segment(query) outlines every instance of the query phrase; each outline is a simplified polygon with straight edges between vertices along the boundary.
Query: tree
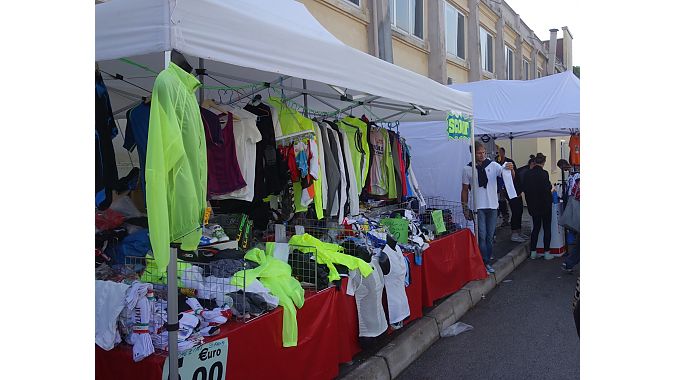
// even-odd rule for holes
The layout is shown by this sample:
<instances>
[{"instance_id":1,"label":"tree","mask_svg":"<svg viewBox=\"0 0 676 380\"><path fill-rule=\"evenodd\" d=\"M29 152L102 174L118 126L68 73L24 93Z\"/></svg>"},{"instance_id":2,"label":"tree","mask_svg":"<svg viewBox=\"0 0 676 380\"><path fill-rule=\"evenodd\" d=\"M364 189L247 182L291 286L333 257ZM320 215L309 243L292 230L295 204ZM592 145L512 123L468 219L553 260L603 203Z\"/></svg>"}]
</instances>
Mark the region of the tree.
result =
<instances>
[{"instance_id":1,"label":"tree","mask_svg":"<svg viewBox=\"0 0 676 380\"><path fill-rule=\"evenodd\" d=\"M580 76L580 66L573 66L573 70L574 76L575 74L578 78L579 80Z\"/></svg>"}]
</instances>

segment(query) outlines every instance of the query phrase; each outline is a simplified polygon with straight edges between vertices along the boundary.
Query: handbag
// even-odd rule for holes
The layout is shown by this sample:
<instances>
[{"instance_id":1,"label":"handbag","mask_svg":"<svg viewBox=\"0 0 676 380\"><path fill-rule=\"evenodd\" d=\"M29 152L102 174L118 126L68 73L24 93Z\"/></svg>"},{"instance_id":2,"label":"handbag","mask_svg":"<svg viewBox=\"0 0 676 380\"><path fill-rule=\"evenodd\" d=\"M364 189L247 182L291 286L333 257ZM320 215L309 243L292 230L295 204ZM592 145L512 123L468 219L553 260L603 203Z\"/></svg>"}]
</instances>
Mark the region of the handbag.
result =
<instances>
[{"instance_id":1,"label":"handbag","mask_svg":"<svg viewBox=\"0 0 676 380\"><path fill-rule=\"evenodd\" d=\"M579 201L572 196L568 201L567 205L563 213L559 219L559 224L567 228L576 232L579 232L580 216Z\"/></svg>"}]
</instances>

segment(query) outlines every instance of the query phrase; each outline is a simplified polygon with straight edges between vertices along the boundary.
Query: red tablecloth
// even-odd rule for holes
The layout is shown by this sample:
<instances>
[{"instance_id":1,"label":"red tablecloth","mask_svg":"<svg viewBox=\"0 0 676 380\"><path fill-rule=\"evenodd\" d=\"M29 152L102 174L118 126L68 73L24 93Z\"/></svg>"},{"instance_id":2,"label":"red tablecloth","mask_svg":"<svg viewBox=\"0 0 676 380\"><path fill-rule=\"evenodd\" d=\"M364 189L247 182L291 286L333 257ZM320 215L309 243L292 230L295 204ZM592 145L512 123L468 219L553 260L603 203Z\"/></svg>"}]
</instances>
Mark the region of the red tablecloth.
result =
<instances>
[{"instance_id":1,"label":"red tablecloth","mask_svg":"<svg viewBox=\"0 0 676 380\"><path fill-rule=\"evenodd\" d=\"M423 285L422 299L424 307L432 307L434 301L454 293L470 281L488 278L476 240L470 230L464 229L440 238L431 242L429 248L423 252L422 279Z\"/></svg>"},{"instance_id":2,"label":"red tablecloth","mask_svg":"<svg viewBox=\"0 0 676 380\"><path fill-rule=\"evenodd\" d=\"M346 326L341 324L343 308L334 288L307 296L303 309L298 310L298 343L296 347L282 348L281 334L282 312L281 308L259 318L246 323L230 322L223 327L220 335L209 340L229 338L229 346L226 373L228 379L326 379L335 378L338 374L338 362L350 361L355 352L356 338L355 330L345 331ZM115 380L123 379L160 380L165 357L157 355L149 357L138 363L134 363L131 357L131 349L127 346L120 346L110 351L105 351L96 346L96 378Z\"/></svg>"},{"instance_id":3,"label":"red tablecloth","mask_svg":"<svg viewBox=\"0 0 676 380\"><path fill-rule=\"evenodd\" d=\"M297 312L298 330L298 347L283 348L281 340L282 308L249 322L228 322L217 337L213 337L208 340L229 338L229 347L226 371L228 379L329 379L337 377L339 363L348 362L361 350L358 341L358 319L354 297L345 294L347 280L343 279L341 290L330 289L317 293L306 293L305 306ZM423 266L416 266L413 253L405 253L411 264L411 283L406 289L411 314L405 323L409 323L423 316L423 307L431 306L434 301L456 291L468 281L485 278L486 274L476 242L468 229L435 240L423 254ZM110 351L105 351L96 346L96 379L115 380L121 379L160 380L165 357L154 355L138 363L133 363L130 346L122 345Z\"/></svg>"},{"instance_id":4,"label":"red tablecloth","mask_svg":"<svg viewBox=\"0 0 676 380\"><path fill-rule=\"evenodd\" d=\"M403 255L409 260L410 266L410 281L409 286L405 289L409 304L410 312L410 316L404 322L405 325L422 317L423 315L423 308L422 297L423 293L422 270L422 266L415 265L414 258L414 253L407 252Z\"/></svg>"}]
</instances>

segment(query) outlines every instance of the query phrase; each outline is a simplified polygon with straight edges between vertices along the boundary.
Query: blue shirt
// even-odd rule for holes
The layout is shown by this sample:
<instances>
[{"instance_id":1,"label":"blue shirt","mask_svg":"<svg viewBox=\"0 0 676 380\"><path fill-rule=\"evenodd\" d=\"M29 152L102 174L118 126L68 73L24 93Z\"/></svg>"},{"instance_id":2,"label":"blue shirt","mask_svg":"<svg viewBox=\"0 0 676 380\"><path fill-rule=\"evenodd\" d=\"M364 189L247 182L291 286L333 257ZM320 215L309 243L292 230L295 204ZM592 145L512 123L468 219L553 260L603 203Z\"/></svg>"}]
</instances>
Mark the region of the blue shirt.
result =
<instances>
[{"instance_id":1,"label":"blue shirt","mask_svg":"<svg viewBox=\"0 0 676 380\"><path fill-rule=\"evenodd\" d=\"M123 147L131 152L136 148L139 157L140 171L140 182L145 196L145 167L148 138L148 134L150 114L150 104L143 102L127 112L127 120L126 133Z\"/></svg>"}]
</instances>

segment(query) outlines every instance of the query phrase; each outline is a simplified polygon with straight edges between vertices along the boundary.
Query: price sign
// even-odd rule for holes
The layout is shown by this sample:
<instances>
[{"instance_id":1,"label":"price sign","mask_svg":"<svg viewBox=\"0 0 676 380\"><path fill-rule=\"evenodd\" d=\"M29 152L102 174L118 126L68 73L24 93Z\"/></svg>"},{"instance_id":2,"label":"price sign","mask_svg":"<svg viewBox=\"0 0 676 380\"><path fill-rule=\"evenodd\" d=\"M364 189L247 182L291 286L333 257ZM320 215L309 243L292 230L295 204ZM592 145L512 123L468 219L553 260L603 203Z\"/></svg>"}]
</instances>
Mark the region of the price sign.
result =
<instances>
[{"instance_id":1,"label":"price sign","mask_svg":"<svg viewBox=\"0 0 676 380\"><path fill-rule=\"evenodd\" d=\"M436 232L438 234L442 233L446 231L446 229L443 218L442 210L435 210L431 213Z\"/></svg>"},{"instance_id":2,"label":"price sign","mask_svg":"<svg viewBox=\"0 0 676 380\"><path fill-rule=\"evenodd\" d=\"M179 366L179 380L221 380L225 379L228 349L228 339L219 340L186 350L180 353L178 358ZM164 380L169 379L169 358L167 358L164 364L162 378Z\"/></svg>"},{"instance_id":3,"label":"price sign","mask_svg":"<svg viewBox=\"0 0 676 380\"><path fill-rule=\"evenodd\" d=\"M399 243L404 244L408 243L409 222L407 219L391 218L381 218L381 224L387 227L389 232Z\"/></svg>"}]
</instances>

